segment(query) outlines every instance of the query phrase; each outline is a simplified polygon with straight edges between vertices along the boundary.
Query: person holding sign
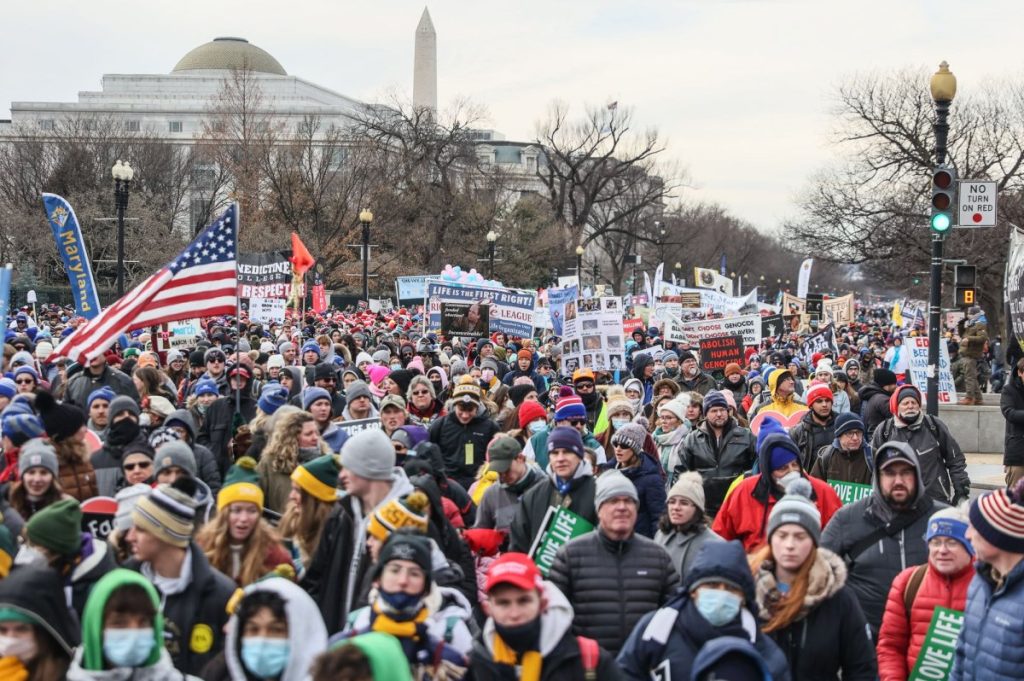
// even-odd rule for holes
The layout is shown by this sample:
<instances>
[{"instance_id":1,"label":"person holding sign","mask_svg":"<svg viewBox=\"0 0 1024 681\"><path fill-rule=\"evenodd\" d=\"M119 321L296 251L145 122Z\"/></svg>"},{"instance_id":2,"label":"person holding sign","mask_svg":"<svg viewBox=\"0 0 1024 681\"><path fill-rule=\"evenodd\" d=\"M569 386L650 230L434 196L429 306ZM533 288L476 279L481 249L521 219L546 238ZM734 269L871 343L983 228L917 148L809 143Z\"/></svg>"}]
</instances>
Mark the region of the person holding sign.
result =
<instances>
[{"instance_id":1,"label":"person holding sign","mask_svg":"<svg viewBox=\"0 0 1024 681\"><path fill-rule=\"evenodd\" d=\"M970 585L952 670L949 677L950 681L968 681L976 679L1019 679L1024 665L1024 637L1020 625L1021 613L1024 609L1024 527L1024 483L1019 483L1011 489L998 489L982 495L972 502L969 513L970 525L967 536L977 555L976 575Z\"/></svg>"},{"instance_id":2,"label":"person holding sign","mask_svg":"<svg viewBox=\"0 0 1024 681\"><path fill-rule=\"evenodd\" d=\"M842 679L846 681L875 681L877 673L873 644L856 597L846 585L847 570L842 560L828 549L818 547L821 531L820 513L811 498L812 488L807 480L797 479L788 486L785 496L773 507L768 520L768 543L750 557L763 631L773 639L787 657L793 677L799 679Z\"/></svg>"},{"instance_id":3,"label":"person holding sign","mask_svg":"<svg viewBox=\"0 0 1024 681\"><path fill-rule=\"evenodd\" d=\"M967 537L968 525L966 515L958 509L948 508L935 512L929 520L926 538L929 553L928 562L919 566L909 567L896 577L889 592L878 640L877 651L881 681L907 681L926 643L935 608L940 607L962 612L965 607L969 586L974 576L974 549Z\"/></svg>"}]
</instances>

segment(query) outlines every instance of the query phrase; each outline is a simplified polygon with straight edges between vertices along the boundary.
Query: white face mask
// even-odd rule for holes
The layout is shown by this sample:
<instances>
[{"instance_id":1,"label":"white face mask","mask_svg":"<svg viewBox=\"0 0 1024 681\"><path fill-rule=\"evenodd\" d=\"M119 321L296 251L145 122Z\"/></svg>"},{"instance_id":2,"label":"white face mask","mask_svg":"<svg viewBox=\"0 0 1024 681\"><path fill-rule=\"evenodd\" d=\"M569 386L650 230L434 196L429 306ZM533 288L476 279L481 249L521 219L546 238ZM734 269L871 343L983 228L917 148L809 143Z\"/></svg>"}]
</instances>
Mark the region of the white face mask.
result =
<instances>
[{"instance_id":1,"label":"white face mask","mask_svg":"<svg viewBox=\"0 0 1024 681\"><path fill-rule=\"evenodd\" d=\"M778 485L784 490L795 480L801 477L800 471L791 471L785 475L777 481Z\"/></svg>"},{"instance_id":2,"label":"white face mask","mask_svg":"<svg viewBox=\"0 0 1024 681\"><path fill-rule=\"evenodd\" d=\"M23 663L29 663L36 657L38 650L34 637L16 637L0 636L0 657L16 657Z\"/></svg>"}]
</instances>

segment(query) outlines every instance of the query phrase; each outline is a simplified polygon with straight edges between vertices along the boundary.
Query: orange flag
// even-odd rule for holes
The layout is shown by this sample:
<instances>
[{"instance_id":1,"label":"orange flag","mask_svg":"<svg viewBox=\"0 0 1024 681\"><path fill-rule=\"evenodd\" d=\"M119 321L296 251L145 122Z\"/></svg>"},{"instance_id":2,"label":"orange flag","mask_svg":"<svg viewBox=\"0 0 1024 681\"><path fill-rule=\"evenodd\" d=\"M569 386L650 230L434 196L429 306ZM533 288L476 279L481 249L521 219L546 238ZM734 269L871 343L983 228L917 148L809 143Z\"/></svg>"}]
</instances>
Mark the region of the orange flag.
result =
<instances>
[{"instance_id":1,"label":"orange flag","mask_svg":"<svg viewBox=\"0 0 1024 681\"><path fill-rule=\"evenodd\" d=\"M292 232L291 238L292 242L292 255L290 261L296 274L301 276L316 262L296 232Z\"/></svg>"}]
</instances>

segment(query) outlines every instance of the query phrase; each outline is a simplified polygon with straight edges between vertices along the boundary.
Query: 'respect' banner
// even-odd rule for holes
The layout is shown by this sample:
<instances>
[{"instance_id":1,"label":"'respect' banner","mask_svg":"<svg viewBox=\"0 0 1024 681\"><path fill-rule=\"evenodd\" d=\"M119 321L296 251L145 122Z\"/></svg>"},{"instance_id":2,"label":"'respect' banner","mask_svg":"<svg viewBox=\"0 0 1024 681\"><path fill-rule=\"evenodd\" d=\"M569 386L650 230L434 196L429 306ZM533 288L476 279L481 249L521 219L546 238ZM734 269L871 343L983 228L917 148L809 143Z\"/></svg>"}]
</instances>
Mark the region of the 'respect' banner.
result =
<instances>
[{"instance_id":1,"label":"'respect' banner","mask_svg":"<svg viewBox=\"0 0 1024 681\"><path fill-rule=\"evenodd\" d=\"M86 247L77 218L70 204L63 197L45 192L42 196L44 208L66 271L75 300L76 314L87 319L91 319L99 314L101 310L93 274Z\"/></svg>"},{"instance_id":2,"label":"'respect' banner","mask_svg":"<svg viewBox=\"0 0 1024 681\"><path fill-rule=\"evenodd\" d=\"M282 251L272 251L259 253L239 254L237 260L237 290L239 299L259 299L289 298L291 292L292 276L292 266L288 259L287 253Z\"/></svg>"}]
</instances>

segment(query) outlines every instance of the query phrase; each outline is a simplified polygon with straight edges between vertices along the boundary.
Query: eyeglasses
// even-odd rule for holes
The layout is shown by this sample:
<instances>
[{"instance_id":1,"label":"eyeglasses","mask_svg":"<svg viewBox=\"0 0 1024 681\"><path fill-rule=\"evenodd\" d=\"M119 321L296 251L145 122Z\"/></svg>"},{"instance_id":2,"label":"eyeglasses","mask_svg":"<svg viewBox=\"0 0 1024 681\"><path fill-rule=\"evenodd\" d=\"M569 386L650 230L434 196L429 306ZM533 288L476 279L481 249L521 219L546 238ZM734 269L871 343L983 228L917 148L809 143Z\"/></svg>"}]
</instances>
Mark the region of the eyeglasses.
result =
<instances>
[{"instance_id":1,"label":"eyeglasses","mask_svg":"<svg viewBox=\"0 0 1024 681\"><path fill-rule=\"evenodd\" d=\"M135 470L137 468L144 470L149 468L152 466L152 462L144 461L146 462L128 463L123 464L123 467L126 472L130 472Z\"/></svg>"},{"instance_id":2,"label":"eyeglasses","mask_svg":"<svg viewBox=\"0 0 1024 681\"><path fill-rule=\"evenodd\" d=\"M928 543L930 548L943 549L954 549L959 546L964 546L958 540L946 537L933 537Z\"/></svg>"},{"instance_id":3,"label":"eyeglasses","mask_svg":"<svg viewBox=\"0 0 1024 681\"><path fill-rule=\"evenodd\" d=\"M36 382L32 379L28 379L24 380L19 380L15 381L16 384L21 385L32 385Z\"/></svg>"},{"instance_id":4,"label":"eyeglasses","mask_svg":"<svg viewBox=\"0 0 1024 681\"><path fill-rule=\"evenodd\" d=\"M427 390L417 390L410 393L414 396L422 396L429 395L429 391Z\"/></svg>"}]
</instances>

